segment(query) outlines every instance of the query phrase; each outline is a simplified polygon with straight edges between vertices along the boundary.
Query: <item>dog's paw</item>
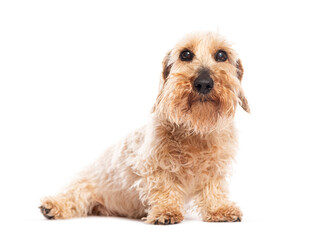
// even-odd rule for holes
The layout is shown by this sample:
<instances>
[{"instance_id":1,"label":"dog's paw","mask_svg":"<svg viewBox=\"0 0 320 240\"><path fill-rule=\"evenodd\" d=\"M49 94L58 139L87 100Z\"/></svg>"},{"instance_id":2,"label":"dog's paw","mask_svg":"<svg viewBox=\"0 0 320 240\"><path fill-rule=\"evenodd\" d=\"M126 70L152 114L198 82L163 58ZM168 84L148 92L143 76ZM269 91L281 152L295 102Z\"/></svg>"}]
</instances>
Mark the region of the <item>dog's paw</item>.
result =
<instances>
[{"instance_id":1,"label":"dog's paw","mask_svg":"<svg viewBox=\"0 0 320 240\"><path fill-rule=\"evenodd\" d=\"M46 218L50 220L59 219L63 218L63 216L61 212L61 210L53 200L50 199L46 199L42 201L42 205L39 208L41 212L44 216Z\"/></svg>"},{"instance_id":2,"label":"dog's paw","mask_svg":"<svg viewBox=\"0 0 320 240\"><path fill-rule=\"evenodd\" d=\"M44 217L50 220L54 219L54 216L50 215L50 213L51 209L49 208L47 208L42 205L39 207L39 208Z\"/></svg>"},{"instance_id":3,"label":"dog's paw","mask_svg":"<svg viewBox=\"0 0 320 240\"><path fill-rule=\"evenodd\" d=\"M153 214L149 214L147 218L146 217L146 222L150 224L159 225L167 225L180 223L184 219L183 215L179 212L162 212L164 213Z\"/></svg>"},{"instance_id":4,"label":"dog's paw","mask_svg":"<svg viewBox=\"0 0 320 240\"><path fill-rule=\"evenodd\" d=\"M207 213L203 218L204 221L209 222L241 222L243 214L242 213L240 209L234 204L230 204L228 205L224 205L220 207L215 211L211 213Z\"/></svg>"}]
</instances>

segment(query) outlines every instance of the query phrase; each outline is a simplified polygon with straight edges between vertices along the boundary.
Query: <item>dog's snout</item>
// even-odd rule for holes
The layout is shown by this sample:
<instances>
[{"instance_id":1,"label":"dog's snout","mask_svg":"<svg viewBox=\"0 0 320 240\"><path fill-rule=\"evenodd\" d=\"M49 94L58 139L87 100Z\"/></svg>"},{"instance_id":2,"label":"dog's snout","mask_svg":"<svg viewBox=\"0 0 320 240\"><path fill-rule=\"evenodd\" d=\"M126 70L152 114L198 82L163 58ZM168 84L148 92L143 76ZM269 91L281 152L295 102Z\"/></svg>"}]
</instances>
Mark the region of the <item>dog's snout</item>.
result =
<instances>
[{"instance_id":1,"label":"dog's snout","mask_svg":"<svg viewBox=\"0 0 320 240\"><path fill-rule=\"evenodd\" d=\"M214 85L214 83L211 77L210 76L209 72L205 70L206 71L201 71L199 75L194 81L194 87L196 91L202 94L206 94L210 92L212 89Z\"/></svg>"}]
</instances>

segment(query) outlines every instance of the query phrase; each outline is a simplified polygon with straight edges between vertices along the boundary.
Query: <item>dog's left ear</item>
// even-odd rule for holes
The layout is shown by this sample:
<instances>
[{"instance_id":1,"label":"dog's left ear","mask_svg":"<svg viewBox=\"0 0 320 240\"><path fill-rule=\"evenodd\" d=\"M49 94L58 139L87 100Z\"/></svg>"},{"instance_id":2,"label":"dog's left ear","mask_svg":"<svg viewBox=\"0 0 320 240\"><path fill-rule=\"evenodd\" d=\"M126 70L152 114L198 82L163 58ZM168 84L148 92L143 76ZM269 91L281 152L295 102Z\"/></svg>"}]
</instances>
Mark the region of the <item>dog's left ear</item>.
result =
<instances>
[{"instance_id":1,"label":"dog's left ear","mask_svg":"<svg viewBox=\"0 0 320 240\"><path fill-rule=\"evenodd\" d=\"M242 89L241 89L238 96L240 101L239 102L240 106L247 112L250 113L250 108L247 100ZM237 77L241 83L242 80L243 74L243 72L244 72L241 60L239 58L236 63L237 73Z\"/></svg>"}]
</instances>

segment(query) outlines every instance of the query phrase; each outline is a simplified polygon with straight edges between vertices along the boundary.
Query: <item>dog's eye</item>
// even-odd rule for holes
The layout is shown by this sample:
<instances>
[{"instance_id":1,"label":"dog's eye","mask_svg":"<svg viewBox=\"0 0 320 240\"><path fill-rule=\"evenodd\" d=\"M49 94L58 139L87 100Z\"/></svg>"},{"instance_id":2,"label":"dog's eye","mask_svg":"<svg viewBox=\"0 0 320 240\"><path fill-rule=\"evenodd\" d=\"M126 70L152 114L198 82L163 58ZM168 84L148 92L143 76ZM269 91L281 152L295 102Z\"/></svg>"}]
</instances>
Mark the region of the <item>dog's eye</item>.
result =
<instances>
[{"instance_id":1,"label":"dog's eye","mask_svg":"<svg viewBox=\"0 0 320 240\"><path fill-rule=\"evenodd\" d=\"M192 52L188 50L185 50L181 52L180 55L180 59L183 61L192 61L193 57L194 56Z\"/></svg>"},{"instance_id":2,"label":"dog's eye","mask_svg":"<svg viewBox=\"0 0 320 240\"><path fill-rule=\"evenodd\" d=\"M226 52L222 50L219 50L215 55L215 60L218 62L225 62L228 58L228 56Z\"/></svg>"}]
</instances>

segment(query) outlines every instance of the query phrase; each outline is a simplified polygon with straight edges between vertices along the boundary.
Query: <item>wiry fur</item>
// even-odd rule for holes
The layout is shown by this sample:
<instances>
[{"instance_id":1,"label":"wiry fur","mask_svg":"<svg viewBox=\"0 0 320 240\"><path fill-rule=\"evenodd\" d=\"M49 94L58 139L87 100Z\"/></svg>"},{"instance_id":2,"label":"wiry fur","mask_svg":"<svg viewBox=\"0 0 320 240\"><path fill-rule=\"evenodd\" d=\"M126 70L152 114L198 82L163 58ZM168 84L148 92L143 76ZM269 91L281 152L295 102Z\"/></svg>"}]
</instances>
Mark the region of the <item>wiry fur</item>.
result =
<instances>
[{"instance_id":1,"label":"wiry fur","mask_svg":"<svg viewBox=\"0 0 320 240\"><path fill-rule=\"evenodd\" d=\"M184 204L192 198L204 221L241 221L242 214L238 207L228 200L228 193L226 179L229 173L231 162L235 155L237 140L233 122L234 114L238 102L249 113L249 107L241 86L241 80L243 73L242 64L235 52L225 40L217 34L209 33L189 35L181 41L168 53L163 62L163 72L161 80L159 93L152 111L151 119L148 124L127 136L124 140L109 148L101 158L89 167L63 192L53 197L48 197L42 200L41 212L49 219L61 219L91 215L122 216L133 218L145 218L148 223L163 224L177 223L183 220ZM214 80L214 88L208 95L202 95L193 90L193 81L202 69L207 69ZM179 53L185 49L190 49L195 55L192 62L184 62L179 59ZM225 62L216 62L214 58L216 51L221 49L227 52L229 59Z\"/></svg>"}]
</instances>

